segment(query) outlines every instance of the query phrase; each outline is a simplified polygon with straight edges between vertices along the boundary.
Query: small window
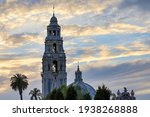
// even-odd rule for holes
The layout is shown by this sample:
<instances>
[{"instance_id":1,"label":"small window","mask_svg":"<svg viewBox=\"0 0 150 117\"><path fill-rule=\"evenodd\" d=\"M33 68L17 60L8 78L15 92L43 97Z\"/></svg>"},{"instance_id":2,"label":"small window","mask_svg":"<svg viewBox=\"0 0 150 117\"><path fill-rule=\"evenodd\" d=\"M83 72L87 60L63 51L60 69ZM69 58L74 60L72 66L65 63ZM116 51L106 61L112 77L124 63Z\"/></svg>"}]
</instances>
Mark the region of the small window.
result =
<instances>
[{"instance_id":1,"label":"small window","mask_svg":"<svg viewBox=\"0 0 150 117\"><path fill-rule=\"evenodd\" d=\"M57 31L53 30L53 36L56 36L56 32Z\"/></svg>"},{"instance_id":2,"label":"small window","mask_svg":"<svg viewBox=\"0 0 150 117\"><path fill-rule=\"evenodd\" d=\"M57 61L53 61L52 70L52 72L56 73L57 71Z\"/></svg>"},{"instance_id":3,"label":"small window","mask_svg":"<svg viewBox=\"0 0 150 117\"><path fill-rule=\"evenodd\" d=\"M57 52L57 48L55 42L53 45L53 52L56 53Z\"/></svg>"}]
</instances>

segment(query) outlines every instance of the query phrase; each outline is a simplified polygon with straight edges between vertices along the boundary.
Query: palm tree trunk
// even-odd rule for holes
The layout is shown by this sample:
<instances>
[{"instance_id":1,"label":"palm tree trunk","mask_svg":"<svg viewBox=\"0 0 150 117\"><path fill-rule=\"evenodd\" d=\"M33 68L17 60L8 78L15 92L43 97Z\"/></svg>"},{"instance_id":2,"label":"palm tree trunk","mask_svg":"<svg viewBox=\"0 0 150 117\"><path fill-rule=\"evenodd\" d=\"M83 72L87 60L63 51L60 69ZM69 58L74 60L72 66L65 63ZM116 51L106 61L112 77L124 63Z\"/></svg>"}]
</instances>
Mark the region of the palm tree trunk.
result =
<instances>
[{"instance_id":1,"label":"palm tree trunk","mask_svg":"<svg viewBox=\"0 0 150 117\"><path fill-rule=\"evenodd\" d=\"M20 99L23 100L22 94L20 94Z\"/></svg>"},{"instance_id":2,"label":"palm tree trunk","mask_svg":"<svg viewBox=\"0 0 150 117\"><path fill-rule=\"evenodd\" d=\"M22 91L20 91L19 90L20 100L23 100Z\"/></svg>"},{"instance_id":3,"label":"palm tree trunk","mask_svg":"<svg viewBox=\"0 0 150 117\"><path fill-rule=\"evenodd\" d=\"M37 96L33 96L35 97L35 100L37 100Z\"/></svg>"}]
</instances>

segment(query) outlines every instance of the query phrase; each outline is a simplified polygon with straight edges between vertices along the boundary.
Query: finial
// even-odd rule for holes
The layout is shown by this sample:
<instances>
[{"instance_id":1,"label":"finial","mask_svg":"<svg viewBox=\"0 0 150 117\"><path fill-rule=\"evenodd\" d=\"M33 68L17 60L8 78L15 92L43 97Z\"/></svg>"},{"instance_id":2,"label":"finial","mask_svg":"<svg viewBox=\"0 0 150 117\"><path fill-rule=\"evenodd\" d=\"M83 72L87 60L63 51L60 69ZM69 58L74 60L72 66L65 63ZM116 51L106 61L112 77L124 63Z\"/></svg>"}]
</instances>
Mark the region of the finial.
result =
<instances>
[{"instance_id":1,"label":"finial","mask_svg":"<svg viewBox=\"0 0 150 117\"><path fill-rule=\"evenodd\" d=\"M134 97L134 93L135 94L133 90L131 92L132 97L133 95Z\"/></svg>"},{"instance_id":2,"label":"finial","mask_svg":"<svg viewBox=\"0 0 150 117\"><path fill-rule=\"evenodd\" d=\"M120 90L118 90L117 93L118 97L120 94Z\"/></svg>"},{"instance_id":3,"label":"finial","mask_svg":"<svg viewBox=\"0 0 150 117\"><path fill-rule=\"evenodd\" d=\"M78 63L77 71L80 71L79 64L79 60Z\"/></svg>"},{"instance_id":4,"label":"finial","mask_svg":"<svg viewBox=\"0 0 150 117\"><path fill-rule=\"evenodd\" d=\"M53 3L53 16L55 16L55 7Z\"/></svg>"}]
</instances>

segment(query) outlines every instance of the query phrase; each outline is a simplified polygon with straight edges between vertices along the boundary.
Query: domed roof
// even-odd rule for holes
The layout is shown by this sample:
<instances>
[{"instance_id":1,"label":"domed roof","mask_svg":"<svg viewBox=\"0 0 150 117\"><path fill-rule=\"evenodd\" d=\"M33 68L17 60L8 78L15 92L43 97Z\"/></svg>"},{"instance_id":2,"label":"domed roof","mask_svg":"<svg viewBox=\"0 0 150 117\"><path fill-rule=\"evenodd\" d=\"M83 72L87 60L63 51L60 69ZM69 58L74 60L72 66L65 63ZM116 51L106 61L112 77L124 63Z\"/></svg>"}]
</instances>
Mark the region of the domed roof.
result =
<instances>
[{"instance_id":1,"label":"domed roof","mask_svg":"<svg viewBox=\"0 0 150 117\"><path fill-rule=\"evenodd\" d=\"M57 22L58 22L56 17L55 16L54 12L53 15L50 20L50 25L53 26L59 26Z\"/></svg>"},{"instance_id":2,"label":"domed roof","mask_svg":"<svg viewBox=\"0 0 150 117\"><path fill-rule=\"evenodd\" d=\"M89 93L93 100L96 93L95 89L90 85L81 81L76 81L78 82L74 82L71 84L69 84L78 89L81 89L82 93L87 94L85 93Z\"/></svg>"},{"instance_id":3,"label":"domed roof","mask_svg":"<svg viewBox=\"0 0 150 117\"><path fill-rule=\"evenodd\" d=\"M57 22L57 19L53 13L53 15L50 21L51 22Z\"/></svg>"},{"instance_id":4,"label":"domed roof","mask_svg":"<svg viewBox=\"0 0 150 117\"><path fill-rule=\"evenodd\" d=\"M75 73L75 79L73 83L69 85L73 85L72 86L76 88L74 89L80 89L81 90L83 94L89 93L93 100L96 93L95 89L90 85L86 83L84 83L82 77L82 73L79 68L79 64L77 70Z\"/></svg>"}]
</instances>

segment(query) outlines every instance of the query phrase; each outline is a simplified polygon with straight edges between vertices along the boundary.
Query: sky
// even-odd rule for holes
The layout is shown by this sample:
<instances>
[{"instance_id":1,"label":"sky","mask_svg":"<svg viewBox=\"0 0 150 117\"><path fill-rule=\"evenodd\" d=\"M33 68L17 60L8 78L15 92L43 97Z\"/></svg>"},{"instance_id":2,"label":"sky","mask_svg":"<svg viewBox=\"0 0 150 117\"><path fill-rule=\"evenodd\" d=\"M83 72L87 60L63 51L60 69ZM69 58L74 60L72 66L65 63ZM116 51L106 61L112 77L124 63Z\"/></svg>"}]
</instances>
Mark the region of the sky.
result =
<instances>
[{"instance_id":1,"label":"sky","mask_svg":"<svg viewBox=\"0 0 150 117\"><path fill-rule=\"evenodd\" d=\"M123 87L127 87L129 92L133 89L137 98L146 100L150 98L150 13L150 0L0 0L0 99L4 100L8 100L12 99L17 100L19 96L18 92L12 90L10 86L10 79L14 74L19 73L26 75L28 77L29 85L27 89L23 93L24 99L30 99L29 91L35 88L41 89L42 58L44 50L44 43L46 35L46 28L49 24L53 11L53 4L55 7L55 14L62 29L62 35L64 43L64 47L67 58L67 85L73 82L75 77L74 73L77 68L77 62L80 61L80 68L82 72L84 82L88 83L96 89L103 84L112 90L113 93L116 93L118 89L123 92Z\"/></svg>"}]
</instances>

